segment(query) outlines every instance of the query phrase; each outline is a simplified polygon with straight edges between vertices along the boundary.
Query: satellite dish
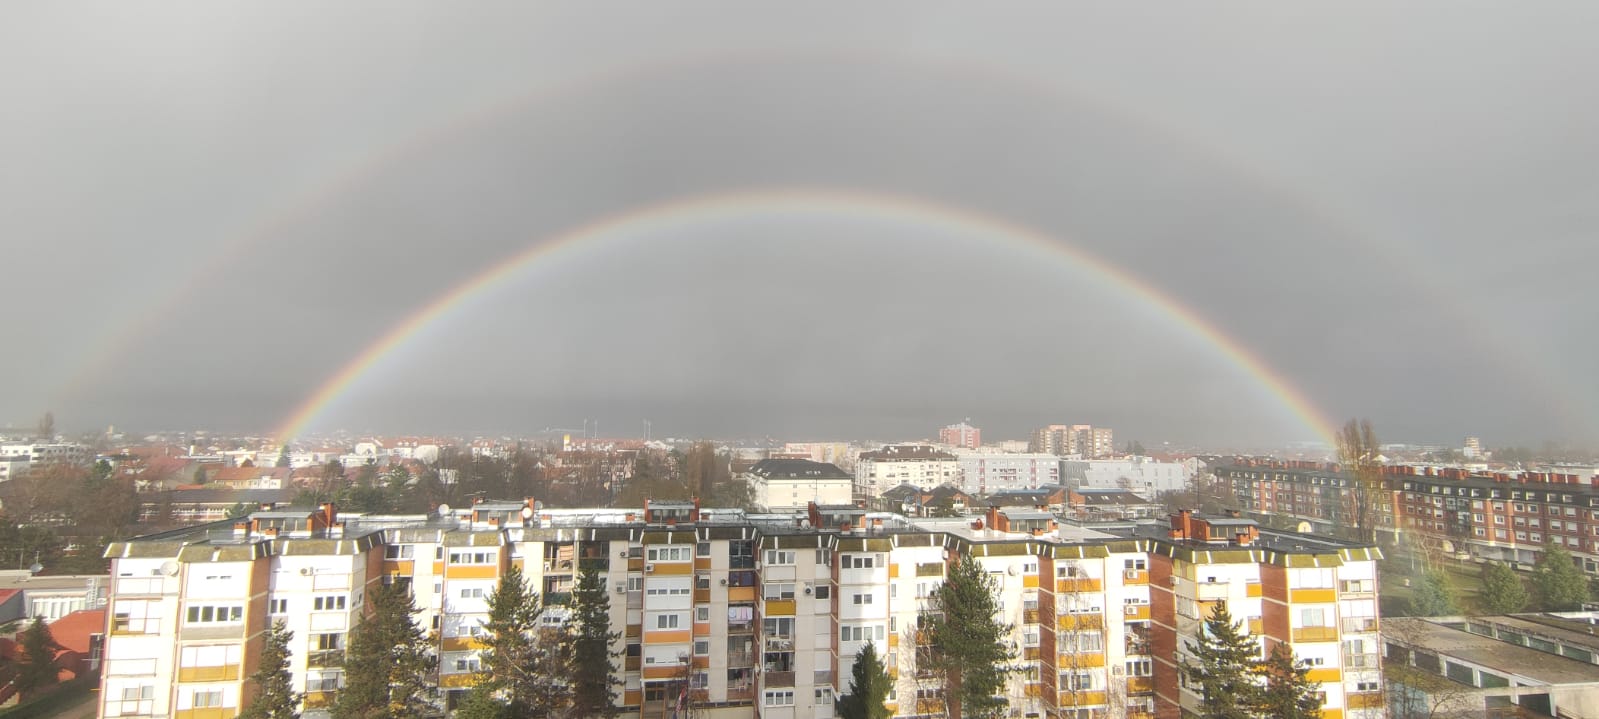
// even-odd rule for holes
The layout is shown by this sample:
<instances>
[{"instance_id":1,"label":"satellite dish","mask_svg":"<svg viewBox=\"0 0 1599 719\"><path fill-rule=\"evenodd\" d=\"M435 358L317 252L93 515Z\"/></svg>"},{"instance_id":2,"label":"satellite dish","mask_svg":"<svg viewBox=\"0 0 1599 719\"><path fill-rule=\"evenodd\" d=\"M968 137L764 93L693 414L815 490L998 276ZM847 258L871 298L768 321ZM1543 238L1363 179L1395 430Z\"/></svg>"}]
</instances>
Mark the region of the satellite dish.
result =
<instances>
[{"instance_id":1,"label":"satellite dish","mask_svg":"<svg viewBox=\"0 0 1599 719\"><path fill-rule=\"evenodd\" d=\"M160 570L165 576L176 576L179 571L179 566L177 562L173 561L166 561L161 565Z\"/></svg>"},{"instance_id":2,"label":"satellite dish","mask_svg":"<svg viewBox=\"0 0 1599 719\"><path fill-rule=\"evenodd\" d=\"M799 527L803 529L807 529L811 528L811 524L809 519L801 519L799 523Z\"/></svg>"},{"instance_id":3,"label":"satellite dish","mask_svg":"<svg viewBox=\"0 0 1599 719\"><path fill-rule=\"evenodd\" d=\"M1306 521L1302 521L1297 524L1296 531L1299 533L1310 534L1313 529L1311 524Z\"/></svg>"},{"instance_id":4,"label":"satellite dish","mask_svg":"<svg viewBox=\"0 0 1599 719\"><path fill-rule=\"evenodd\" d=\"M1007 567L1006 572L1011 576L1017 576L1019 572L1018 568L1014 564Z\"/></svg>"},{"instance_id":5,"label":"satellite dish","mask_svg":"<svg viewBox=\"0 0 1599 719\"><path fill-rule=\"evenodd\" d=\"M451 511L449 505L441 503L438 507L438 513L440 517L448 516Z\"/></svg>"},{"instance_id":6,"label":"satellite dish","mask_svg":"<svg viewBox=\"0 0 1599 719\"><path fill-rule=\"evenodd\" d=\"M520 513L523 520L528 520L532 518L534 514L534 510L530 507L524 506Z\"/></svg>"}]
</instances>

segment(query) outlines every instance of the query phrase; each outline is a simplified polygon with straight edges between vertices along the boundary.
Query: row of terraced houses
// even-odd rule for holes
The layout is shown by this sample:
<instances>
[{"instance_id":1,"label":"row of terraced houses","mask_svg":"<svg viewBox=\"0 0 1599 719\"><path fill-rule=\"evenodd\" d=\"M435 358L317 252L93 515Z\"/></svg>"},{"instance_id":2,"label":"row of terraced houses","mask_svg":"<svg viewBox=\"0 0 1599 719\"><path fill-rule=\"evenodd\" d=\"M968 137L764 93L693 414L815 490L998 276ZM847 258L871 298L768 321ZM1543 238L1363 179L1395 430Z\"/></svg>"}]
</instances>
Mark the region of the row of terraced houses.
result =
<instances>
[{"instance_id":1,"label":"row of terraced houses","mask_svg":"<svg viewBox=\"0 0 1599 719\"><path fill-rule=\"evenodd\" d=\"M112 608L104 654L100 716L218 719L234 716L255 694L250 681L268 625L281 620L295 633L291 669L310 717L328 708L341 689L347 633L380 582L408 585L440 658L436 684L450 707L474 681L488 598L501 575L516 565L549 607L543 621L561 624L579 571L589 565L602 572L609 595L626 716L668 717L685 697L705 717L829 718L861 647L872 642L886 658L895 682L889 705L898 717L934 716L943 709L936 680L916 667L914 623L953 560L970 555L991 572L1021 665L1006 689L1015 715L1029 717L1178 717L1198 702L1179 677L1187 643L1216 604L1224 601L1265 650L1281 642L1312 664L1328 718L1375 719L1382 713L1375 547L1262 529L1249 519L1179 513L1155 522L1090 527L1064 524L1038 507L1003 507L960 519L909 518L847 506L815 506L779 516L700 508L697 503L652 502L642 509L545 510L531 500L484 503L425 516L340 516L333 507L287 511L265 508L251 516L112 544Z\"/></svg>"},{"instance_id":2,"label":"row of terraced houses","mask_svg":"<svg viewBox=\"0 0 1599 719\"><path fill-rule=\"evenodd\" d=\"M1532 565L1545 546L1560 546L1580 559L1587 573L1599 574L1599 477L1592 468L1510 472L1476 472L1459 468L1400 465L1384 467L1380 490L1373 495L1372 525L1380 539L1464 559ZM1333 534L1341 526L1349 526L1354 516L1354 480L1334 465L1270 460L1237 459L1215 466L1219 497L1253 516L1287 517L1310 524L1315 533Z\"/></svg>"}]
</instances>

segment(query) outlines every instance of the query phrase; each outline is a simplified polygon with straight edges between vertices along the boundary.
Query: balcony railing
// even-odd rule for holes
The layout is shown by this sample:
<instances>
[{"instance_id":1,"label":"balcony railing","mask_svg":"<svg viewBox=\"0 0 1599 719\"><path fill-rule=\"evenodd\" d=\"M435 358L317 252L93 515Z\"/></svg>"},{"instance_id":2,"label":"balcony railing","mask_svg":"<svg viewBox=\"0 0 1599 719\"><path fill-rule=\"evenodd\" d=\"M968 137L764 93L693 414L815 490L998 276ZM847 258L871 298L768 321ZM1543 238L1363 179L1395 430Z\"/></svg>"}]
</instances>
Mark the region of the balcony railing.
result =
<instances>
[{"instance_id":1,"label":"balcony railing","mask_svg":"<svg viewBox=\"0 0 1599 719\"><path fill-rule=\"evenodd\" d=\"M1364 669L1375 669L1379 667L1379 656L1374 653L1363 653L1359 654L1345 654L1343 657L1343 664L1345 668Z\"/></svg>"},{"instance_id":2,"label":"balcony railing","mask_svg":"<svg viewBox=\"0 0 1599 719\"><path fill-rule=\"evenodd\" d=\"M308 653L308 667L340 667L344 665L345 658L345 654L344 650L319 650Z\"/></svg>"},{"instance_id":3,"label":"balcony railing","mask_svg":"<svg viewBox=\"0 0 1599 719\"><path fill-rule=\"evenodd\" d=\"M571 604L572 592L549 592L544 595L544 604L547 606L565 606Z\"/></svg>"},{"instance_id":4,"label":"balcony railing","mask_svg":"<svg viewBox=\"0 0 1599 719\"><path fill-rule=\"evenodd\" d=\"M161 633L161 622L159 618L131 618L118 616L113 619L111 630L112 635L133 635L156 634Z\"/></svg>"},{"instance_id":5,"label":"balcony railing","mask_svg":"<svg viewBox=\"0 0 1599 719\"><path fill-rule=\"evenodd\" d=\"M781 672L774 672L770 671L765 673L765 678L764 683L767 688L786 688L795 686L795 673L791 671Z\"/></svg>"},{"instance_id":6,"label":"balcony railing","mask_svg":"<svg viewBox=\"0 0 1599 719\"><path fill-rule=\"evenodd\" d=\"M756 657L754 652L731 651L726 654L729 667L749 667L754 665Z\"/></svg>"},{"instance_id":7,"label":"balcony railing","mask_svg":"<svg viewBox=\"0 0 1599 719\"><path fill-rule=\"evenodd\" d=\"M1377 631L1378 627L1377 619L1373 617L1346 617L1341 620L1342 624L1342 628L1344 632L1373 632Z\"/></svg>"}]
</instances>

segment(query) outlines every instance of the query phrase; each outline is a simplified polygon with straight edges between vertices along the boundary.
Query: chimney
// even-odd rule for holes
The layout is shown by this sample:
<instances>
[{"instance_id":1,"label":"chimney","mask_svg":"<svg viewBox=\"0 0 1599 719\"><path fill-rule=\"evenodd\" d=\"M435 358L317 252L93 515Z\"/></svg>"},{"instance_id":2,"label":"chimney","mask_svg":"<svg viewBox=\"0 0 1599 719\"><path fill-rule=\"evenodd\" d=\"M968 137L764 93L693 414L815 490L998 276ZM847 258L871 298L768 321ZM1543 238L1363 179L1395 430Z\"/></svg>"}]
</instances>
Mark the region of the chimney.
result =
<instances>
[{"instance_id":1,"label":"chimney","mask_svg":"<svg viewBox=\"0 0 1599 719\"><path fill-rule=\"evenodd\" d=\"M337 520L337 513L335 504L331 502L321 504L322 519L324 526L331 527Z\"/></svg>"},{"instance_id":2,"label":"chimney","mask_svg":"<svg viewBox=\"0 0 1599 719\"><path fill-rule=\"evenodd\" d=\"M233 532L234 536L245 536L249 534L250 524L248 521L240 521L233 524Z\"/></svg>"},{"instance_id":3,"label":"chimney","mask_svg":"<svg viewBox=\"0 0 1599 719\"><path fill-rule=\"evenodd\" d=\"M328 532L328 536L334 538L342 537L344 532L345 524L341 521L330 525Z\"/></svg>"},{"instance_id":4,"label":"chimney","mask_svg":"<svg viewBox=\"0 0 1599 719\"><path fill-rule=\"evenodd\" d=\"M1001 524L999 520L999 509L996 507L990 506L986 512L987 525L997 530L1001 528Z\"/></svg>"}]
</instances>

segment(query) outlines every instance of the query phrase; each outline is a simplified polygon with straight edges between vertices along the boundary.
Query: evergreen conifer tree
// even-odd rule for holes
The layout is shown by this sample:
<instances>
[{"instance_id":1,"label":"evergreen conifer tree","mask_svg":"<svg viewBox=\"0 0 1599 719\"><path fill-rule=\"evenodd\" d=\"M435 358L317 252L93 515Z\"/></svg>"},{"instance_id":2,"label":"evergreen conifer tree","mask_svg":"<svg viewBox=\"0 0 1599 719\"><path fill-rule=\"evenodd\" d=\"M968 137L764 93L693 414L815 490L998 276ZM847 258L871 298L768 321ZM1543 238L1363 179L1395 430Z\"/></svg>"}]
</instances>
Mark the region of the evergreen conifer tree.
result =
<instances>
[{"instance_id":1,"label":"evergreen conifer tree","mask_svg":"<svg viewBox=\"0 0 1599 719\"><path fill-rule=\"evenodd\" d=\"M995 620L998 613L995 582L974 558L964 555L950 566L946 580L932 593L932 609L920 617L923 639L931 650L925 654L933 670L943 674L946 684L945 698L950 716L981 718L1004 716L1009 704L1004 695L1006 677L1016 670L1013 664L1016 655L1004 642L1012 627Z\"/></svg>"},{"instance_id":2,"label":"evergreen conifer tree","mask_svg":"<svg viewBox=\"0 0 1599 719\"><path fill-rule=\"evenodd\" d=\"M480 639L486 648L480 653L484 674L480 681L491 694L505 705L510 716L532 719L564 715L571 702L567 657L562 654L560 634L541 629L539 620L543 610L540 595L527 587L519 567L513 565L501 578L489 600L489 618L484 625L485 635Z\"/></svg>"},{"instance_id":3,"label":"evergreen conifer tree","mask_svg":"<svg viewBox=\"0 0 1599 719\"><path fill-rule=\"evenodd\" d=\"M1478 599L1482 612L1493 614L1507 614L1522 611L1529 601L1529 595L1521 579L1514 570L1501 563L1492 562L1484 565L1481 575L1481 589Z\"/></svg>"},{"instance_id":4,"label":"evergreen conifer tree","mask_svg":"<svg viewBox=\"0 0 1599 719\"><path fill-rule=\"evenodd\" d=\"M244 710L238 715L240 719L296 719L300 716L297 710L301 697L292 689L292 675L289 668L290 644L293 635L282 621L277 621L268 631L260 657L259 667L249 678L256 688L256 693Z\"/></svg>"},{"instance_id":5,"label":"evergreen conifer tree","mask_svg":"<svg viewBox=\"0 0 1599 719\"><path fill-rule=\"evenodd\" d=\"M42 617L35 617L33 621L22 634L20 641L22 652L22 659L15 682L19 691L24 695L57 683L59 670L55 662L56 654L62 648L55 641Z\"/></svg>"},{"instance_id":6,"label":"evergreen conifer tree","mask_svg":"<svg viewBox=\"0 0 1599 719\"><path fill-rule=\"evenodd\" d=\"M1429 570L1423 574L1417 586L1412 602L1412 610L1416 616L1437 616L1455 614L1459 611L1455 590L1447 575L1440 570Z\"/></svg>"},{"instance_id":7,"label":"evergreen conifer tree","mask_svg":"<svg viewBox=\"0 0 1599 719\"><path fill-rule=\"evenodd\" d=\"M1271 719L1321 719L1321 701L1318 691L1319 685L1309 680L1309 665L1301 660L1297 660L1285 644L1276 644L1267 660L1258 663L1256 671L1264 680L1264 684L1258 688L1259 696L1258 703L1259 715Z\"/></svg>"},{"instance_id":8,"label":"evergreen conifer tree","mask_svg":"<svg viewBox=\"0 0 1599 719\"><path fill-rule=\"evenodd\" d=\"M426 680L438 661L430 652L425 636L414 620L415 608L409 592L400 585L384 585L376 588L368 595L368 614L350 631L345 660L345 686L333 708L335 719L415 718L432 712L431 693Z\"/></svg>"},{"instance_id":9,"label":"evergreen conifer tree","mask_svg":"<svg viewBox=\"0 0 1599 719\"><path fill-rule=\"evenodd\" d=\"M867 642L855 659L849 692L839 698L837 707L839 719L890 719L892 713L885 705L892 683L884 665L877 653L874 643Z\"/></svg>"},{"instance_id":10,"label":"evergreen conifer tree","mask_svg":"<svg viewBox=\"0 0 1599 719\"><path fill-rule=\"evenodd\" d=\"M1534 567L1533 580L1539 610L1544 611L1572 611L1580 609L1583 602L1589 600L1589 591L1587 579L1566 550L1558 546L1548 546Z\"/></svg>"},{"instance_id":11,"label":"evergreen conifer tree","mask_svg":"<svg viewBox=\"0 0 1599 719\"><path fill-rule=\"evenodd\" d=\"M617 668L612 645L622 634L610 631L610 601L605 584L596 567L588 565L582 567L573 594L570 647L573 673L571 684L573 706L571 717L610 717L616 714L617 686L619 682L614 678Z\"/></svg>"},{"instance_id":12,"label":"evergreen conifer tree","mask_svg":"<svg viewBox=\"0 0 1599 719\"><path fill-rule=\"evenodd\" d=\"M1204 719L1250 719L1253 707L1259 703L1259 688L1253 678L1253 669L1259 655L1259 648L1255 639L1243 633L1240 623L1234 621L1225 604L1218 602L1194 639L1186 644L1192 658L1182 667L1190 684L1201 699L1199 715Z\"/></svg>"}]
</instances>

